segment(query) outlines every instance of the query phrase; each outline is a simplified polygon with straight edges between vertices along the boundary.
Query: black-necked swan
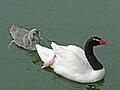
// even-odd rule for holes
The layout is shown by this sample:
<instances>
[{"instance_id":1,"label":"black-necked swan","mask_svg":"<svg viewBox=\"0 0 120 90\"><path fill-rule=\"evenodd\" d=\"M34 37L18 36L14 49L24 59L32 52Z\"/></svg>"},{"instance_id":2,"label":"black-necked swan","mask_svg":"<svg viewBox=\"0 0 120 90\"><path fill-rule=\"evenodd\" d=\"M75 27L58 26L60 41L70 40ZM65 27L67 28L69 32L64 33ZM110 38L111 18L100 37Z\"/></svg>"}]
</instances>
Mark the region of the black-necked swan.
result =
<instances>
[{"instance_id":1,"label":"black-necked swan","mask_svg":"<svg viewBox=\"0 0 120 90\"><path fill-rule=\"evenodd\" d=\"M56 43L52 42L51 45L52 49L47 48L37 44L36 47L38 53L41 59L44 63L45 64L41 67L44 68L50 66L55 70L53 71L60 75L71 80L83 83L89 83L96 82L104 78L105 72L105 70L102 64L98 61L93 52L93 47L95 46L102 45L106 43L106 40L101 38L97 36L92 36L94 37L89 38L85 44L84 50L79 47L74 45L70 45L66 46L58 45Z\"/></svg>"},{"instance_id":2,"label":"black-necked swan","mask_svg":"<svg viewBox=\"0 0 120 90\"><path fill-rule=\"evenodd\" d=\"M17 27L18 26L12 25L10 28L10 33L13 39L11 42L8 47L10 47L10 46L13 42L17 45L24 48L24 49L35 50L36 50L36 46L35 46L37 42L39 42L41 40L41 36L40 32L36 29L35 28L30 30L30 31L26 29Z\"/></svg>"}]
</instances>

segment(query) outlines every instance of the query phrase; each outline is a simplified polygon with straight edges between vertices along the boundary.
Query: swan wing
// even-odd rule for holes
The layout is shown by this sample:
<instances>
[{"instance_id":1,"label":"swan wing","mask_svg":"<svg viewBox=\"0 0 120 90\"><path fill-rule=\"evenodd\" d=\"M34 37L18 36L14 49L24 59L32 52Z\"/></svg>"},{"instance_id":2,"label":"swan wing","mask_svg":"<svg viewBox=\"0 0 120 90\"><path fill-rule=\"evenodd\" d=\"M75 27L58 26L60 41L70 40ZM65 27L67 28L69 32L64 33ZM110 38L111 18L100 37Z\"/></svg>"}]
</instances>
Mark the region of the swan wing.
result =
<instances>
[{"instance_id":1,"label":"swan wing","mask_svg":"<svg viewBox=\"0 0 120 90\"><path fill-rule=\"evenodd\" d=\"M53 50L42 46L38 44L36 44L36 48L38 53L40 57L43 62L47 62L53 58L54 57L54 53Z\"/></svg>"},{"instance_id":2,"label":"swan wing","mask_svg":"<svg viewBox=\"0 0 120 90\"><path fill-rule=\"evenodd\" d=\"M84 54L84 50L83 50L76 46L71 45L67 46L65 46L57 45L56 43L52 42L51 46L52 46L54 53L55 51L56 59L54 64L57 69L57 67L61 67L66 68L63 70L67 69L65 70L73 73L71 74L77 74L75 73L81 74L85 74L86 72L89 68L89 63L88 63Z\"/></svg>"}]
</instances>

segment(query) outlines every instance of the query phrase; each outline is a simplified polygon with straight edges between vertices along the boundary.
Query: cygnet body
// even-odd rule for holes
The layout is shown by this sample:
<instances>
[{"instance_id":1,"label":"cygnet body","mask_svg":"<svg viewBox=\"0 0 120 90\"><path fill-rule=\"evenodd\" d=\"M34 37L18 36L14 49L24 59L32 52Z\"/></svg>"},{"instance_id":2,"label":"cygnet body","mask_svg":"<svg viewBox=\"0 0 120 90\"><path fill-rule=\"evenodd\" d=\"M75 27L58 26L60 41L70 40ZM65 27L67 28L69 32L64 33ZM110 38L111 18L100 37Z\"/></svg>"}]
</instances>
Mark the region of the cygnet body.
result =
<instances>
[{"instance_id":1,"label":"cygnet body","mask_svg":"<svg viewBox=\"0 0 120 90\"><path fill-rule=\"evenodd\" d=\"M35 45L39 42L40 42L41 38L42 39L39 31L35 29L31 29L30 31L26 29L17 27L18 26L12 25L10 28L10 33L13 39L9 45L10 46L13 42L17 45L25 49L33 50L37 50L36 49Z\"/></svg>"}]
</instances>

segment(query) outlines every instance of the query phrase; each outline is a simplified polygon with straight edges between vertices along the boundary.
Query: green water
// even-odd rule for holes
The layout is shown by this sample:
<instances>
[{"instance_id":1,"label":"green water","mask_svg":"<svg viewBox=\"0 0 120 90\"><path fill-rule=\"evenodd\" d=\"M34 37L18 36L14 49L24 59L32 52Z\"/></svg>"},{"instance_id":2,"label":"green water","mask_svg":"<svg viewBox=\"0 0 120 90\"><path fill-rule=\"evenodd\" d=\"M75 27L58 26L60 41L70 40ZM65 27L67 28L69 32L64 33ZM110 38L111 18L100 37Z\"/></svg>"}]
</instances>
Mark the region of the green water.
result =
<instances>
[{"instance_id":1,"label":"green water","mask_svg":"<svg viewBox=\"0 0 120 90\"><path fill-rule=\"evenodd\" d=\"M0 90L120 90L120 57L119 53L120 49L120 34L119 36L120 30L120 0L0 0ZM83 84L71 81L60 76L54 73L52 69L49 68L45 70L41 69L40 67L42 64L39 57L36 52L32 52L24 50L18 47L14 44L7 50L8 45L11 40L8 29L13 23L24 28L28 28L29 29L35 27L39 29L44 35L47 39L53 40L64 45L71 44L75 44L83 47L85 42L87 38L93 35L97 35L102 37L106 39L109 46L105 47L105 46L96 47L95 52L100 61L103 63L106 69L106 74L104 80L97 83L89 84Z\"/></svg>"}]
</instances>

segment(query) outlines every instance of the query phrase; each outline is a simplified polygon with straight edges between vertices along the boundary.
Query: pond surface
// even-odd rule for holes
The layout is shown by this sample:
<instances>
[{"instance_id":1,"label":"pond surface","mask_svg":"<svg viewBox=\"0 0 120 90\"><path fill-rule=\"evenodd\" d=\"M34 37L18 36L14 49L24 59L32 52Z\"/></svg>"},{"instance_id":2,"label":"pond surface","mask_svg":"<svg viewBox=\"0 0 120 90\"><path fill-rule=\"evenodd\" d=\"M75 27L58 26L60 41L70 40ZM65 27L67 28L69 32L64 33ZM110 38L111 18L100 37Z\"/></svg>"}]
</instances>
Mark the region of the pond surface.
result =
<instances>
[{"instance_id":1,"label":"pond surface","mask_svg":"<svg viewBox=\"0 0 120 90\"><path fill-rule=\"evenodd\" d=\"M0 90L120 90L120 4L119 6L120 0L1 0L0 3L0 60ZM106 70L106 74L104 80L96 83L90 84L83 84L71 81L60 76L53 72L54 71L50 68L44 70L39 67L43 64L42 63L37 53L35 52L28 51L18 47L14 43L8 50L7 47L11 40L11 36L9 34L9 27L14 24L24 28L30 29L34 27L40 30L47 39L55 41L63 45L74 44L83 47L86 40L88 37L95 35L101 36L107 40L108 46L102 46L95 48L95 52L100 61L103 63ZM46 46L49 46L49 42L46 42Z\"/></svg>"}]
</instances>

